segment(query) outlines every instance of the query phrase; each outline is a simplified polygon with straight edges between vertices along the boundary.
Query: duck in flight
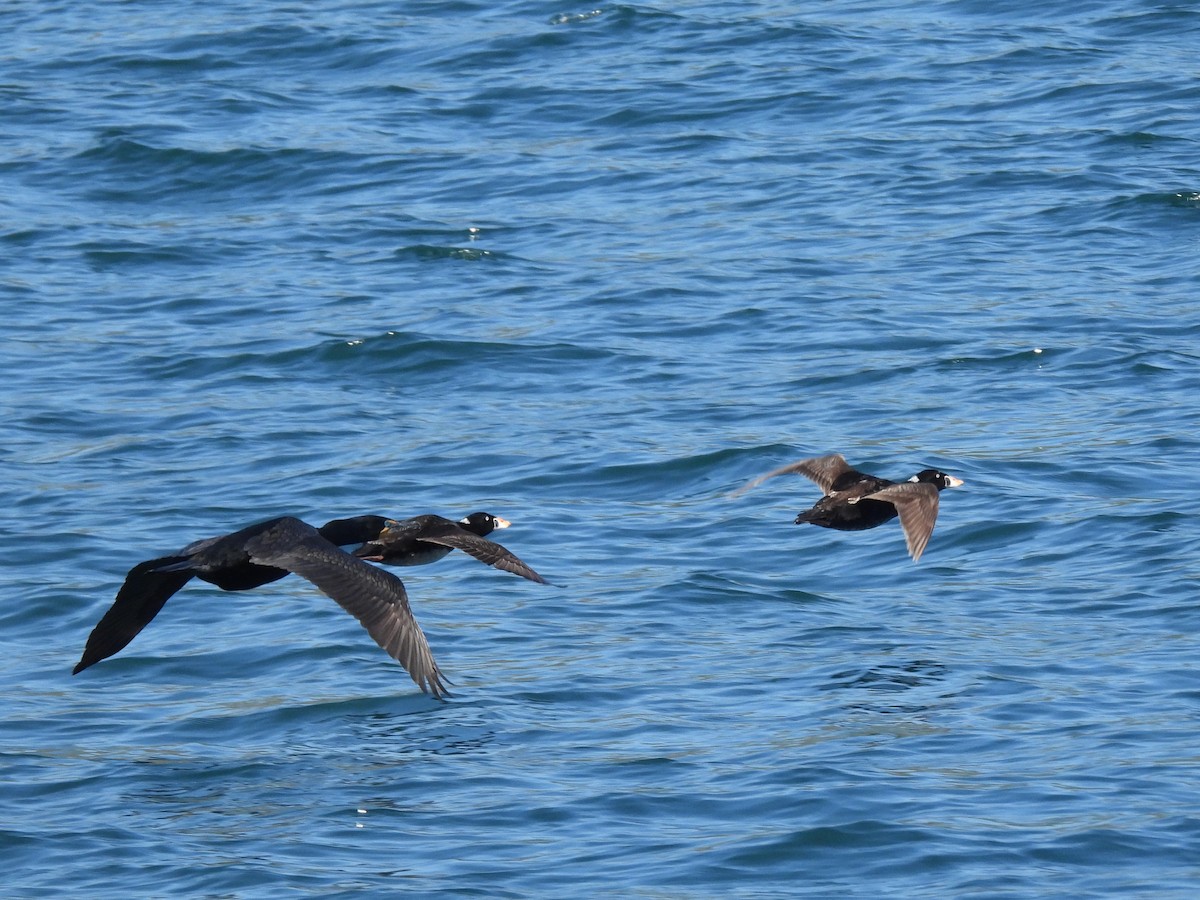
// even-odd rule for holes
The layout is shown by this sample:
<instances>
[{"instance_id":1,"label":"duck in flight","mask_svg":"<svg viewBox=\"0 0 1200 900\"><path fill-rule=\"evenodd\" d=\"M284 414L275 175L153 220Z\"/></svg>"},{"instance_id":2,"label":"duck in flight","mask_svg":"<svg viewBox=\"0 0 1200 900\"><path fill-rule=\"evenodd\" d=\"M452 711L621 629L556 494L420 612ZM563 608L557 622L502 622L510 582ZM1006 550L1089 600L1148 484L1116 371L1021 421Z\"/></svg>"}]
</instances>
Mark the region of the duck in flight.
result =
<instances>
[{"instance_id":1,"label":"duck in flight","mask_svg":"<svg viewBox=\"0 0 1200 900\"><path fill-rule=\"evenodd\" d=\"M174 555L146 561L133 566L112 605L92 631L74 674L121 651L157 615L168 599L196 576L227 591L249 590L275 581L292 572L303 576L357 616L342 598L350 596L348 585L357 581L403 613L396 622L406 617L422 645L425 640L409 610L404 585L397 577L376 569L340 548L349 548L357 552L368 546L372 549L365 558L410 566L432 562L448 554L454 546L431 543L428 554L384 552L393 545L389 538L381 548L378 542L390 526L402 524L382 516L366 515L330 521L317 530L295 519L276 519L250 526L232 534L194 542ZM486 548L471 545L469 538L458 536L457 541L486 562L494 555L497 566L517 572L523 566L538 582L542 578L502 546L486 540L481 536L510 523L482 511L454 523L437 517L416 517L438 519L479 540ZM316 559L315 565L351 573L334 594L312 575L316 571L310 564L303 572L282 555L287 538L297 541L296 551ZM414 660L415 670L380 640L370 625L364 624L373 637L403 664L423 690L431 687L435 696L441 696L441 682L429 680L428 674L437 672L425 645L428 664L422 665L421 653ZM271 547L264 546L263 533L272 532ZM432 529L434 538L449 528ZM418 676L418 670L427 673L424 683ZM296 523L273 528L278 522Z\"/></svg>"},{"instance_id":2,"label":"duck in flight","mask_svg":"<svg viewBox=\"0 0 1200 900\"><path fill-rule=\"evenodd\" d=\"M226 590L243 590L269 583L292 573L302 576L356 617L376 642L405 668L421 690L441 699L447 692L441 674L422 631L411 611L402 580L342 550L330 537L344 537L337 527L318 530L296 518L281 517L252 525L231 534L195 542L173 556L140 563L131 570L114 603L91 632L74 674L122 650L154 617L169 598L195 575Z\"/></svg>"},{"instance_id":3,"label":"duck in flight","mask_svg":"<svg viewBox=\"0 0 1200 900\"><path fill-rule=\"evenodd\" d=\"M904 533L908 550L914 562L919 560L931 536L938 515L940 490L964 484L962 480L933 469L924 469L906 481L899 483L857 471L838 453L799 461L772 471L754 480L735 493L740 493L776 476L795 473L812 479L826 494L812 508L796 516L795 524L808 524L844 531L855 531L875 528L898 516Z\"/></svg>"},{"instance_id":4,"label":"duck in flight","mask_svg":"<svg viewBox=\"0 0 1200 900\"><path fill-rule=\"evenodd\" d=\"M439 560L457 548L487 564L541 584L547 583L544 578L503 546L486 538L493 530L510 527L511 522L484 512L476 512L456 522L436 515L423 515L403 520L386 520L374 538L364 543L352 552L360 558L396 566L424 565Z\"/></svg>"}]
</instances>

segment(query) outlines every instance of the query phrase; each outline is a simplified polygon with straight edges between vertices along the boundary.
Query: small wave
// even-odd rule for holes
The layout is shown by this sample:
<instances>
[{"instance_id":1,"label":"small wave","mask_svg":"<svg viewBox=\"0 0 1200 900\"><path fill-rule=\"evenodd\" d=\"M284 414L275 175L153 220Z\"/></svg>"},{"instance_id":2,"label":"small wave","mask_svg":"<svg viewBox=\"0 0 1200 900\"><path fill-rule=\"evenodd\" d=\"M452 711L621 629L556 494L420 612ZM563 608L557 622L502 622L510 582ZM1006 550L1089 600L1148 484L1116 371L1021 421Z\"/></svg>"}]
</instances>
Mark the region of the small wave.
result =
<instances>
[{"instance_id":1,"label":"small wave","mask_svg":"<svg viewBox=\"0 0 1200 900\"><path fill-rule=\"evenodd\" d=\"M445 259L471 261L496 261L509 258L508 254L502 252L470 247L454 246L443 246L424 244L419 244L401 248L395 251L394 256L401 258L414 258L422 260L438 260Z\"/></svg>"}]
</instances>

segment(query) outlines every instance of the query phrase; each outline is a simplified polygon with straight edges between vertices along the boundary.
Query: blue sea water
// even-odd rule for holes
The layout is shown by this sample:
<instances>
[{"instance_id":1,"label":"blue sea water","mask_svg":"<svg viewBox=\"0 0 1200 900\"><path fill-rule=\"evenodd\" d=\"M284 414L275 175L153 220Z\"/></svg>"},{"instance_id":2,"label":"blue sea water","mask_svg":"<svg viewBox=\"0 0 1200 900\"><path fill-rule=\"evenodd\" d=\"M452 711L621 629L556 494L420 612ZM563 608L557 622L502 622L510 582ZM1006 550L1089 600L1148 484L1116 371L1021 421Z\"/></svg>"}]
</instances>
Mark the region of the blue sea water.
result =
<instances>
[{"instance_id":1,"label":"blue sea water","mask_svg":"<svg viewBox=\"0 0 1200 900\"><path fill-rule=\"evenodd\" d=\"M1195 60L1200 14L1192 5L1142 2L697 2L589 7L527 2L129 3L0 6L0 243L2 431L0 854L5 896L607 896L1194 897L1200 882L1200 531L1192 514L1200 487L1200 93ZM545 588L455 556L400 575L454 694L445 704L424 696L346 613L298 577L238 595L191 583L124 652L72 678L84 641L134 563L271 516L465 514L478 508L514 521L499 539L556 584ZM744 482L788 461L836 450L867 470L896 479L935 465L967 481L945 495L929 550L914 567L897 525L849 535L790 524L820 493L802 478L780 478L731 498Z\"/></svg>"}]
</instances>

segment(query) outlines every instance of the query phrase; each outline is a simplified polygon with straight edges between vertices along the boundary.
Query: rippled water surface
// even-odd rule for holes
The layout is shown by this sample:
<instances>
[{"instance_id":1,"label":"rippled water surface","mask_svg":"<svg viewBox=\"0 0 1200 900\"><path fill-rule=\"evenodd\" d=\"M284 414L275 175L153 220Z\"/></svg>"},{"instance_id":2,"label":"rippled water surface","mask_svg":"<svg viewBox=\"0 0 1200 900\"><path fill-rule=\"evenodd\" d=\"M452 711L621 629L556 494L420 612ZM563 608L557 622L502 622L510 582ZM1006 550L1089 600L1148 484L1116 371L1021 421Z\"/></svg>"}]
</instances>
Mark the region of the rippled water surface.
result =
<instances>
[{"instance_id":1,"label":"rippled water surface","mask_svg":"<svg viewBox=\"0 0 1200 900\"><path fill-rule=\"evenodd\" d=\"M400 892L491 896L1194 896L1200 875L1198 414L1200 410L1200 91L1194 73L1200 14L1185 3L717 2L587 7L510 3L151 4L11 4L0 11L2 291L0 545L4 893L16 896L271 896ZM350 617L299 577L236 594L191 583L124 652L72 678L83 643L132 564L271 516L465 514L478 508L513 520L500 540L555 583L545 588L455 556L400 575L455 695L444 704L422 695ZM929 550L914 567L896 524L849 535L790 524L820 493L794 476L730 497L746 481L787 461L836 449L867 470L898 479L934 465L967 481L945 495Z\"/></svg>"}]
</instances>

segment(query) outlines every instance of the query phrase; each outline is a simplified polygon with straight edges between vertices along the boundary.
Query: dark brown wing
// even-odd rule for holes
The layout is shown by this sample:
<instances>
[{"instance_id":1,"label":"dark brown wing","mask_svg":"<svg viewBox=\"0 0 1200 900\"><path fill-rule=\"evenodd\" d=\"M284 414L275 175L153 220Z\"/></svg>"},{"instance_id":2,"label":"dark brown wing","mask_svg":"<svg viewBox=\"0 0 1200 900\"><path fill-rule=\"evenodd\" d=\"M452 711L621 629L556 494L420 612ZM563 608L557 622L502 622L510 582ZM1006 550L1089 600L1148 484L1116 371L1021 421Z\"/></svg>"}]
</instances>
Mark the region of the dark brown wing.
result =
<instances>
[{"instance_id":1,"label":"dark brown wing","mask_svg":"<svg viewBox=\"0 0 1200 900\"><path fill-rule=\"evenodd\" d=\"M382 648L402 665L421 689L440 699L448 692L423 632L412 614L403 582L391 573L371 565L341 550L320 536L316 530L297 519L284 518L245 543L253 562L286 569L308 580L354 616Z\"/></svg>"},{"instance_id":2,"label":"dark brown wing","mask_svg":"<svg viewBox=\"0 0 1200 900\"><path fill-rule=\"evenodd\" d=\"M834 482L843 474L855 471L848 463L842 455L836 453L825 456L805 459L776 469L751 481L731 494L730 496L737 496L772 478L787 474L800 474L815 482L825 494L829 493Z\"/></svg>"},{"instance_id":3,"label":"dark brown wing","mask_svg":"<svg viewBox=\"0 0 1200 900\"><path fill-rule=\"evenodd\" d=\"M155 570L163 566L187 562L187 557L175 556L141 562L130 570L113 603L93 629L88 638L81 658L71 674L76 674L96 663L117 653L130 643L143 628L151 622L172 595L183 587L193 576L192 571L159 572Z\"/></svg>"},{"instance_id":4,"label":"dark brown wing","mask_svg":"<svg viewBox=\"0 0 1200 900\"><path fill-rule=\"evenodd\" d=\"M422 534L420 540L463 551L486 564L523 577L540 584L546 584L546 580L505 547L495 542L463 529L455 523L447 522L447 526L428 530Z\"/></svg>"},{"instance_id":5,"label":"dark brown wing","mask_svg":"<svg viewBox=\"0 0 1200 900\"><path fill-rule=\"evenodd\" d=\"M939 492L933 484L904 482L890 485L862 499L889 501L897 509L909 552L915 563L919 560L929 540L935 525L939 507Z\"/></svg>"}]
</instances>

